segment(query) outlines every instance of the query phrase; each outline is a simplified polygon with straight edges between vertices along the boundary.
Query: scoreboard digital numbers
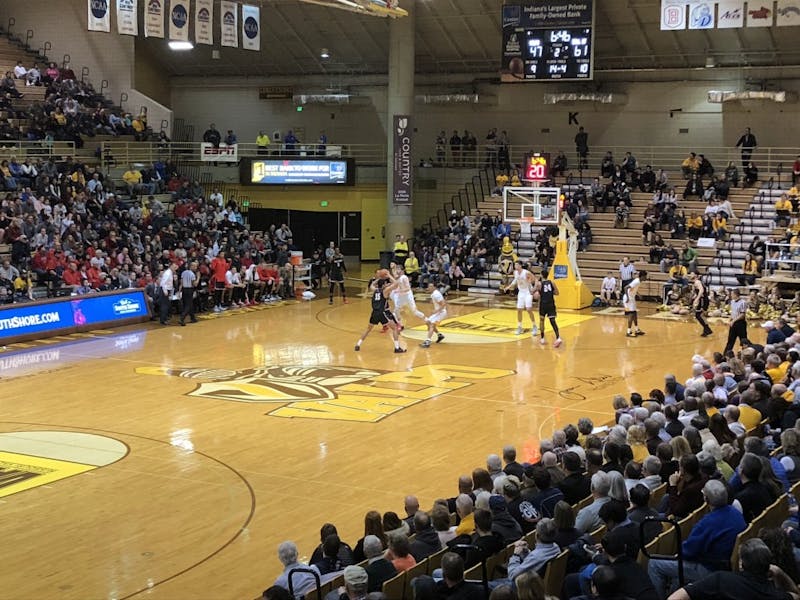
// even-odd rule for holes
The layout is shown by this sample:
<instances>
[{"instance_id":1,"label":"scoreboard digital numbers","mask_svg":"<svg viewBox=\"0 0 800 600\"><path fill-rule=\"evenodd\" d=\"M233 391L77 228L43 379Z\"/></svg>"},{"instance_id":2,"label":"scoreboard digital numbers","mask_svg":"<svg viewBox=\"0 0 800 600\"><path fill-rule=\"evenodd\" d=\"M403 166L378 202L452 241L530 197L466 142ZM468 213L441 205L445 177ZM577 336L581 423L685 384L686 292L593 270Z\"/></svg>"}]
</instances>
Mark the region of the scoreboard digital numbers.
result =
<instances>
[{"instance_id":1,"label":"scoreboard digital numbers","mask_svg":"<svg viewBox=\"0 0 800 600\"><path fill-rule=\"evenodd\" d=\"M593 0L572 2L557 0L539 0L523 4L508 4L503 6L503 46L501 72L501 82L515 82L569 80L592 80L593 60L593 23L594 7Z\"/></svg>"},{"instance_id":2,"label":"scoreboard digital numbers","mask_svg":"<svg viewBox=\"0 0 800 600\"><path fill-rule=\"evenodd\" d=\"M549 153L535 153L526 157L525 176L525 181L531 181L540 182L549 180L550 157Z\"/></svg>"}]
</instances>

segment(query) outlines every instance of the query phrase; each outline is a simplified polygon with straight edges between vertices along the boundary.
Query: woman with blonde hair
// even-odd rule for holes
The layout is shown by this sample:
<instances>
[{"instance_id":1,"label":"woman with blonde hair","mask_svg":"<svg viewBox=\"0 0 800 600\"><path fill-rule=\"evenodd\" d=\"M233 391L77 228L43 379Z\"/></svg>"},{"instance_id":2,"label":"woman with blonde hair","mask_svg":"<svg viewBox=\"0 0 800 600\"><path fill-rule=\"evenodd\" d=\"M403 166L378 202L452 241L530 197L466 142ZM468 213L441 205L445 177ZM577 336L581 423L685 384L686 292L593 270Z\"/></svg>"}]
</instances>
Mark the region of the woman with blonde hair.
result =
<instances>
[{"instance_id":1,"label":"woman with blonde hair","mask_svg":"<svg viewBox=\"0 0 800 600\"><path fill-rule=\"evenodd\" d=\"M633 460L636 462L641 464L650 454L646 445L646 437L645 428L641 425L632 425L627 432L627 442L633 453Z\"/></svg>"},{"instance_id":2,"label":"woman with blonde hair","mask_svg":"<svg viewBox=\"0 0 800 600\"><path fill-rule=\"evenodd\" d=\"M556 600L558 599L545 593L545 588L543 580L535 571L531 570L523 573L514 580L517 592L517 600Z\"/></svg>"},{"instance_id":3,"label":"woman with blonde hair","mask_svg":"<svg viewBox=\"0 0 800 600\"><path fill-rule=\"evenodd\" d=\"M673 460L679 461L684 456L692 454L688 440L681 436L676 436L671 439L669 443L673 450Z\"/></svg>"}]
</instances>

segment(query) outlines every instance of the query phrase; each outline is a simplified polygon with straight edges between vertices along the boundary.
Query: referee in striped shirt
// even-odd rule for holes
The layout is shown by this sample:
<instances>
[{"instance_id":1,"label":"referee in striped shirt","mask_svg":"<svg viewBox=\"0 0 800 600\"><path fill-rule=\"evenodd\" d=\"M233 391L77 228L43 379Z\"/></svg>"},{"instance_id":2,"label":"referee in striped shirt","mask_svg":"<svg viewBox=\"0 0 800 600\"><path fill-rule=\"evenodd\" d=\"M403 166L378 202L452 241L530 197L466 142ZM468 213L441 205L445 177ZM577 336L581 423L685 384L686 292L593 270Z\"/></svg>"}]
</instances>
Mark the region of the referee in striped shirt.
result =
<instances>
[{"instance_id":1,"label":"referee in striped shirt","mask_svg":"<svg viewBox=\"0 0 800 600\"><path fill-rule=\"evenodd\" d=\"M731 316L728 339L724 352L724 354L732 350L737 338L738 338L742 347L747 340L747 326L746 321L747 301L742 298L738 289L732 289L730 307Z\"/></svg>"},{"instance_id":2,"label":"referee in striped shirt","mask_svg":"<svg viewBox=\"0 0 800 600\"><path fill-rule=\"evenodd\" d=\"M629 262L629 256L624 256L619 266L619 270L621 282L621 288L624 292L627 286L631 283L634 278L634 274L636 270L634 265Z\"/></svg>"}]
</instances>

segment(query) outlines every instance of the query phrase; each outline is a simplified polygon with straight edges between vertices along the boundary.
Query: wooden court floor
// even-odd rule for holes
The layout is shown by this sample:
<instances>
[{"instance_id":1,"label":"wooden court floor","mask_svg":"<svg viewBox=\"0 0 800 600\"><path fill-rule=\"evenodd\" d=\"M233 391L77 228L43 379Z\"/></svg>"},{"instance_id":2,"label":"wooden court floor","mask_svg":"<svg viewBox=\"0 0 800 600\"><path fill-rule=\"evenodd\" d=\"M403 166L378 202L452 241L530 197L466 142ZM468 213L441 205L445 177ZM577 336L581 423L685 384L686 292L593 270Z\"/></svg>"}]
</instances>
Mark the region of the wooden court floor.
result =
<instances>
[{"instance_id":1,"label":"wooden court floor","mask_svg":"<svg viewBox=\"0 0 800 600\"><path fill-rule=\"evenodd\" d=\"M322 522L335 522L343 539L353 544L361 535L366 509L402 511L404 495L414 492L427 509L436 498L455 495L457 476L485 463L486 454L515 443L523 460L553 428L587 415L599 425L611 419L611 395L660 386L667 371L685 379L691 355L719 349L724 343L724 326L705 340L694 323L642 317L643 338L625 338L623 317L606 312L561 313L563 347L542 346L528 335L515 336L516 314L502 302L451 297L450 318L444 325L445 341L421 349L422 324L409 314L403 340L409 353L393 354L388 334L372 333L358 353L352 349L369 316L368 299L356 296L347 305L320 300L231 311L186 327L149 325L32 343L0 351L1 418L0 429L0 534L4 541L3 598L117 599L147 597L166 599L236 599L256 597L280 571L275 549L282 540L295 539L304 557L312 554Z\"/></svg>"}]
</instances>

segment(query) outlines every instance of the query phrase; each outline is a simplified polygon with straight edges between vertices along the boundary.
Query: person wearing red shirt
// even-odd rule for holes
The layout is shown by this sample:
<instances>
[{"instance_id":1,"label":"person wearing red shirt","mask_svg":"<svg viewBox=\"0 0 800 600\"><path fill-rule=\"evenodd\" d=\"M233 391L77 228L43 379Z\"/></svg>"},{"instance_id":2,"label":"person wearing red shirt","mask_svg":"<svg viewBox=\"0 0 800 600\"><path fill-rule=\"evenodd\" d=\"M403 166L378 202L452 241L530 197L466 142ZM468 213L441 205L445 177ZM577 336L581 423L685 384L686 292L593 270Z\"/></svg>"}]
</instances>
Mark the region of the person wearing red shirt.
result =
<instances>
[{"instance_id":1,"label":"person wearing red shirt","mask_svg":"<svg viewBox=\"0 0 800 600\"><path fill-rule=\"evenodd\" d=\"M86 276L89 281L92 288L97 289L101 283L101 277L100 279L101 271L94 266L90 266L90 267L86 269Z\"/></svg>"},{"instance_id":2,"label":"person wearing red shirt","mask_svg":"<svg viewBox=\"0 0 800 600\"><path fill-rule=\"evenodd\" d=\"M266 273L266 277L265 281L267 282L265 291L265 295L268 301L270 301L278 299L276 293L278 289L280 281L279 272L276 265L271 264L267 266Z\"/></svg>"},{"instance_id":3,"label":"person wearing red shirt","mask_svg":"<svg viewBox=\"0 0 800 600\"><path fill-rule=\"evenodd\" d=\"M225 309L222 305L222 299L226 284L226 273L231 268L225 257L225 252L221 250L218 255L211 262L212 278L214 282L214 299L215 301L214 312L220 312Z\"/></svg>"},{"instance_id":4,"label":"person wearing red shirt","mask_svg":"<svg viewBox=\"0 0 800 600\"><path fill-rule=\"evenodd\" d=\"M797 156L793 164L792 177L792 182L793 186L797 185L797 184L800 179L800 156Z\"/></svg>"},{"instance_id":5,"label":"person wearing red shirt","mask_svg":"<svg viewBox=\"0 0 800 600\"><path fill-rule=\"evenodd\" d=\"M65 285L70 287L74 291L77 287L81 285L81 273L78 271L76 262L70 262L68 268L64 272L63 277L63 281Z\"/></svg>"},{"instance_id":6,"label":"person wearing red shirt","mask_svg":"<svg viewBox=\"0 0 800 600\"><path fill-rule=\"evenodd\" d=\"M261 295L260 299L267 303L269 298L271 289L271 283L268 284L267 280L268 271L266 262L262 259L256 268L256 280L254 285Z\"/></svg>"}]
</instances>

